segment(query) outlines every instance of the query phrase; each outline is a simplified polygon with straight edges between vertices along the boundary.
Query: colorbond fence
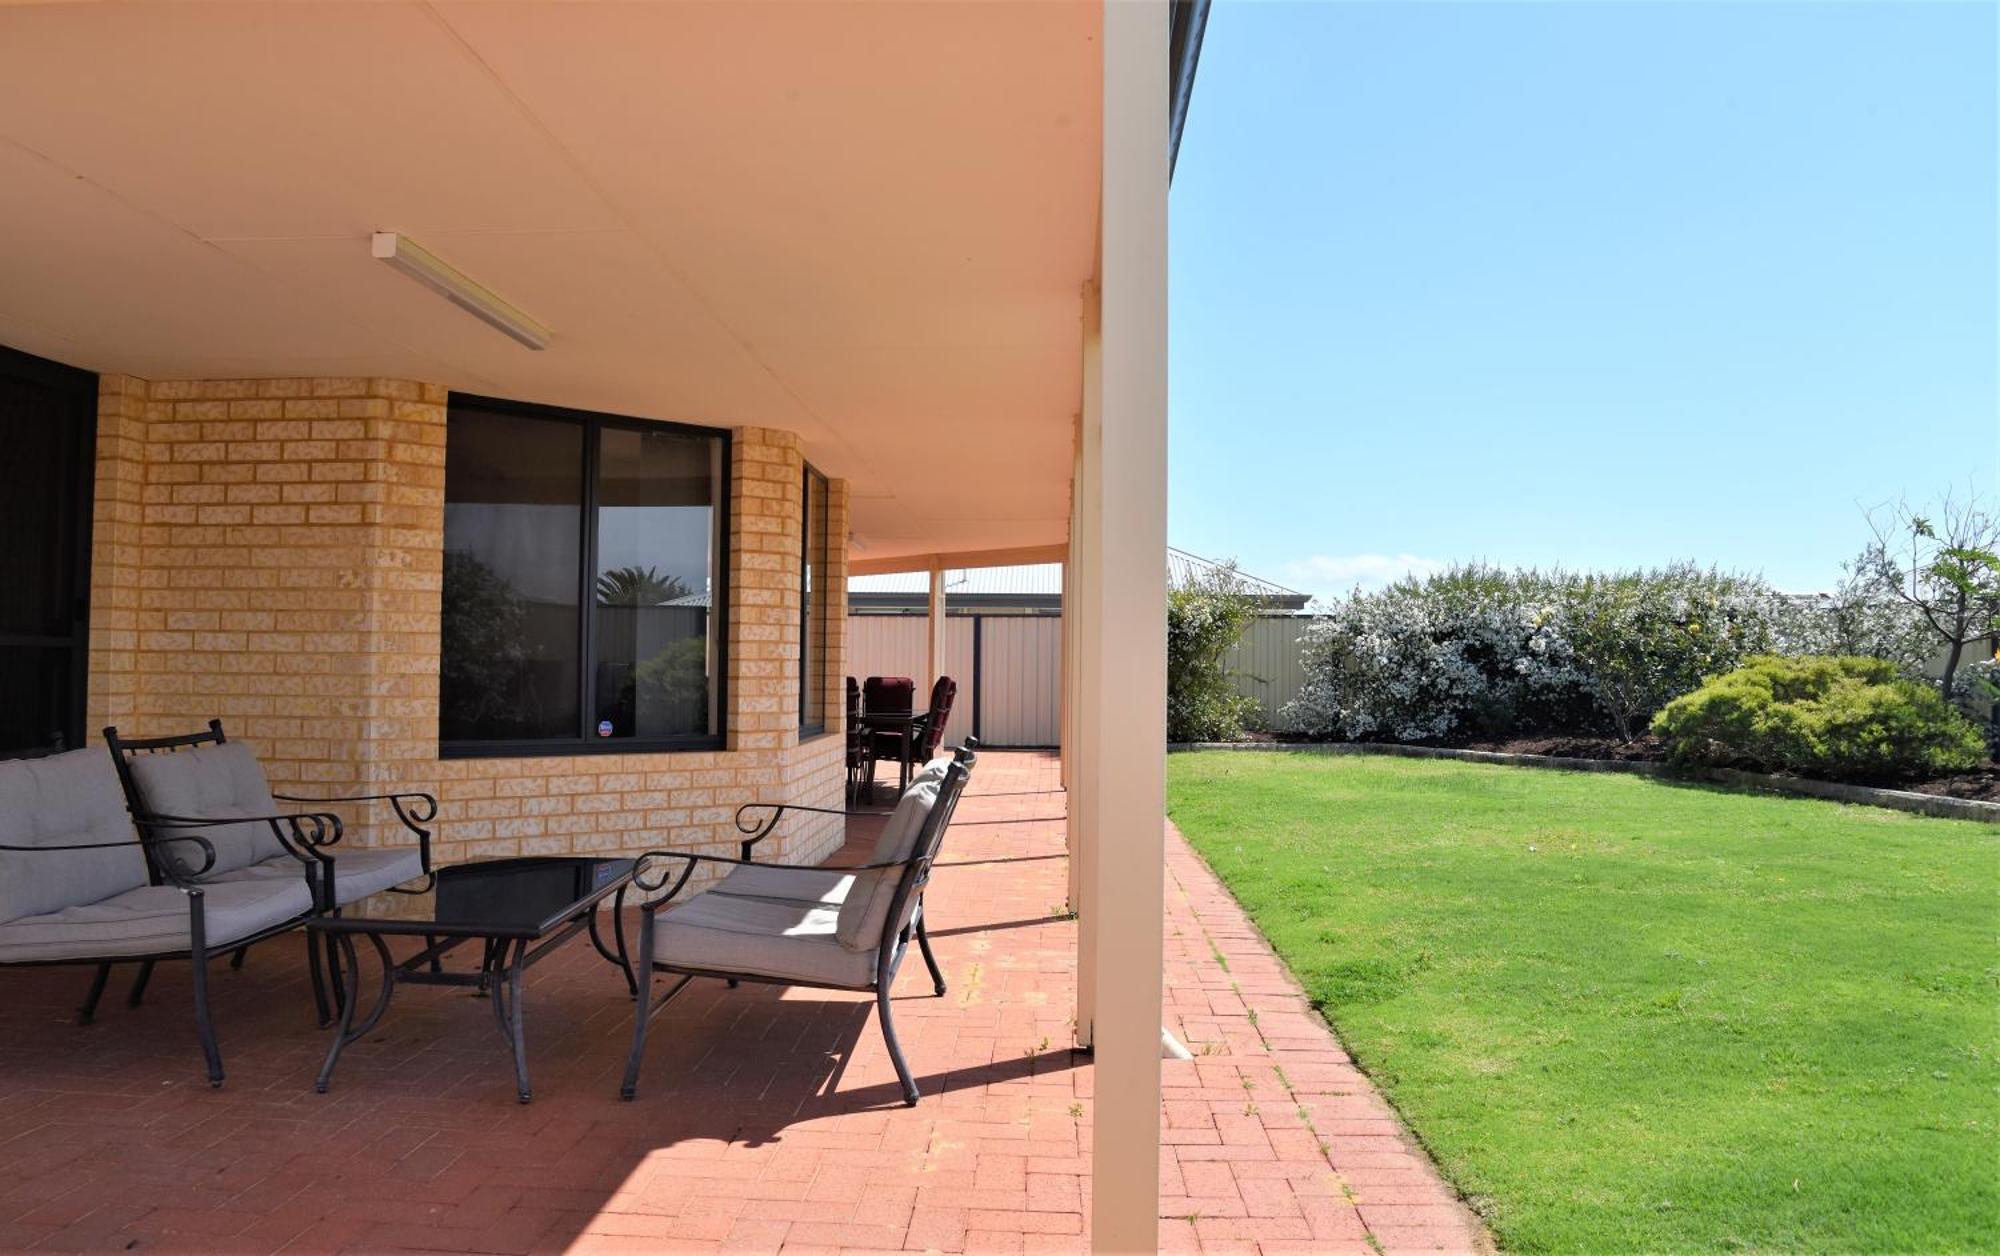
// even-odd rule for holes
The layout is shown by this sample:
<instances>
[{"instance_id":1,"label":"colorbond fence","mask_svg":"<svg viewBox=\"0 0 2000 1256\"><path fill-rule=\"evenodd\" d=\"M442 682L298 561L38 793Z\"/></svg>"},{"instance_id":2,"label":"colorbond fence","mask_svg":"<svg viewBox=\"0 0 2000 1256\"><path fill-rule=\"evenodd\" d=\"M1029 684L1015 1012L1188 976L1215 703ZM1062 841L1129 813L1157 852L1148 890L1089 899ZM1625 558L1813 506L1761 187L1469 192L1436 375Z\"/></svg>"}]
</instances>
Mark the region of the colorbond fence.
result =
<instances>
[{"instance_id":1,"label":"colorbond fence","mask_svg":"<svg viewBox=\"0 0 2000 1256\"><path fill-rule=\"evenodd\" d=\"M945 672L959 682L959 693L946 740L953 745L969 732L994 747L1054 746L1060 738L1061 618L1047 615L950 615L947 620ZM1311 619L1290 615L1259 617L1227 660L1239 691L1257 701L1264 725L1282 730L1281 710L1296 696L1303 682L1297 639ZM851 616L848 655L853 676L902 675L917 679L920 696L927 691L928 617L865 614Z\"/></svg>"}]
</instances>

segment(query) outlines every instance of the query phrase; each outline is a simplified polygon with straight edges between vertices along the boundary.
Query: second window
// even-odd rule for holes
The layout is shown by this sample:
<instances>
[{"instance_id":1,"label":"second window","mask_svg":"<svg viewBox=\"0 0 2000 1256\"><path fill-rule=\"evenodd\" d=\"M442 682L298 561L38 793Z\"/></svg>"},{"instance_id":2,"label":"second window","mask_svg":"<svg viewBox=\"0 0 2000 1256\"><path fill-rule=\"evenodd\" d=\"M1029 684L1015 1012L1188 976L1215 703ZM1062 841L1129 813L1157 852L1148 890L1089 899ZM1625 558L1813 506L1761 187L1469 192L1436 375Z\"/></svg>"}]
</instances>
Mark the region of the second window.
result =
<instances>
[{"instance_id":1,"label":"second window","mask_svg":"<svg viewBox=\"0 0 2000 1256\"><path fill-rule=\"evenodd\" d=\"M453 395L448 418L441 656L440 739L444 753L552 753L585 749L696 748L720 744L721 732L729 437L722 432Z\"/></svg>"}]
</instances>

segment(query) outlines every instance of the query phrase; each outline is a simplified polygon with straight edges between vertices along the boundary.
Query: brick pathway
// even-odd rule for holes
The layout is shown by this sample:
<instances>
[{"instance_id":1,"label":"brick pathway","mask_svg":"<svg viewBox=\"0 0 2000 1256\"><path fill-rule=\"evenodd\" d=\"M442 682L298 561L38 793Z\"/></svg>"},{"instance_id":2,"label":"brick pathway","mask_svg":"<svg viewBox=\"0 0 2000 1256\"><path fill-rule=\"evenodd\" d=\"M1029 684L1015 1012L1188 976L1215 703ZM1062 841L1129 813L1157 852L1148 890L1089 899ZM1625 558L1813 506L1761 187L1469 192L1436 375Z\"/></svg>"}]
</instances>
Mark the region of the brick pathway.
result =
<instances>
[{"instance_id":1,"label":"brick pathway","mask_svg":"<svg viewBox=\"0 0 2000 1256\"><path fill-rule=\"evenodd\" d=\"M932 885L929 912L951 992L935 999L916 960L898 985L897 1025L926 1098L916 1110L902 1108L868 997L700 982L659 1017L636 1103L615 1099L631 1017L617 977L579 942L530 972L527 996L536 1103L515 1104L504 1052L485 1007L452 990L406 988L377 1032L347 1052L329 1096L310 1090L326 1039L313 1025L297 939L266 944L240 974L219 966L213 984L230 1082L219 1093L205 1086L189 1023L186 969L162 968L142 1009L126 1010L113 988L94 1027L73 1025L87 969L0 970L0 1250L249 1252L578 1251L1079 1250L1088 1191L1090 1066L1069 1051L1075 925L1064 918L1063 802L1049 755L985 754ZM1357 1252L1479 1247L1483 1237L1322 1026L1238 909L1179 838L1168 834L1170 1026L1201 1056L1167 1064L1161 1245L1170 1251ZM857 821L851 848L868 841L872 823Z\"/></svg>"}]
</instances>

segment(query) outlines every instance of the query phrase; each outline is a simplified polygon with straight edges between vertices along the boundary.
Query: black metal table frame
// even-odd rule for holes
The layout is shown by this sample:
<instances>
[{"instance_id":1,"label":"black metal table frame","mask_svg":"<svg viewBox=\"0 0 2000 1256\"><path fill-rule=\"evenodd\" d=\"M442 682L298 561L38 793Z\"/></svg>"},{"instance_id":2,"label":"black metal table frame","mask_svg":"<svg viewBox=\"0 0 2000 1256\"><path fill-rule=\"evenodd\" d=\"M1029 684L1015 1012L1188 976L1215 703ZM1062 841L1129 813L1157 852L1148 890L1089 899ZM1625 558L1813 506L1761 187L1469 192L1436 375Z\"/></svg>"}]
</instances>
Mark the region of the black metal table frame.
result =
<instances>
[{"instance_id":1,"label":"black metal table frame","mask_svg":"<svg viewBox=\"0 0 2000 1256\"><path fill-rule=\"evenodd\" d=\"M622 909L632 880L629 870L623 878L599 889L538 928L501 931L418 920L322 917L307 922L308 931L328 934L337 942L340 961L348 976L337 1032L315 1083L316 1092L326 1093L338 1059L345 1048L374 1030L386 1013L397 984L472 987L489 997L496 1023L514 1061L518 1101L526 1105L533 1097L527 1066L521 988L522 973L584 930L599 954L623 972L630 993L636 998L638 985L626 938ZM358 1027L353 1023L360 992L360 964L354 936L365 935L376 951L383 972L375 1003ZM444 971L441 961L446 954L473 940L485 944L480 969L477 973ZM384 940L389 936L419 936L428 942L423 949L398 963ZM596 919L606 900L611 899L616 952L606 945Z\"/></svg>"}]
</instances>

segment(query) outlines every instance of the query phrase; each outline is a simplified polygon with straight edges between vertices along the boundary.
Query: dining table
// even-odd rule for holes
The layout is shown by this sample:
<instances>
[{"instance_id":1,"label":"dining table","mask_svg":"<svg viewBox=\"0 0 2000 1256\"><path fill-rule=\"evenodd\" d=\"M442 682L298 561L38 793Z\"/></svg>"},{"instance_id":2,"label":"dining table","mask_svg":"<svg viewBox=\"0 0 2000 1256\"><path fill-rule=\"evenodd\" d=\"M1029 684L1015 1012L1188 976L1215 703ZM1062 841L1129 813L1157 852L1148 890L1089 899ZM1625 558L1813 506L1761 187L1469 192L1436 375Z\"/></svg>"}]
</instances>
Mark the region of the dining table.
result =
<instances>
[{"instance_id":1,"label":"dining table","mask_svg":"<svg viewBox=\"0 0 2000 1256\"><path fill-rule=\"evenodd\" d=\"M863 711L857 717L859 725L871 737L878 733L897 737L900 742L900 764L898 794L907 789L912 775L915 746L923 726L927 721L927 713L903 712L877 712Z\"/></svg>"}]
</instances>

